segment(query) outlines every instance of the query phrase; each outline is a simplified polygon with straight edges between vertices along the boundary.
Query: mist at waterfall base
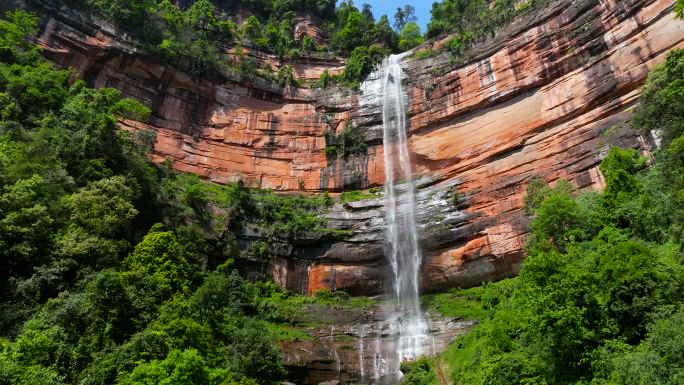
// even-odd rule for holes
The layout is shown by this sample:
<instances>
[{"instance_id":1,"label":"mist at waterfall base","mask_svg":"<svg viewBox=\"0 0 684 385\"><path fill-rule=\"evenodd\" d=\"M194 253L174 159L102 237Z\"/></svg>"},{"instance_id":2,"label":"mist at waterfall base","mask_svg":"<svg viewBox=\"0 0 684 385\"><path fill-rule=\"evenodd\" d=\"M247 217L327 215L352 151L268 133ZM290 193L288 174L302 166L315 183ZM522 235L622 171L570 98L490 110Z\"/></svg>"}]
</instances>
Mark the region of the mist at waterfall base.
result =
<instances>
[{"instance_id":1,"label":"mist at waterfall base","mask_svg":"<svg viewBox=\"0 0 684 385\"><path fill-rule=\"evenodd\" d=\"M373 376L373 380L388 384L400 382L402 374L399 368L402 361L415 359L425 352L428 343L427 326L420 308L419 295L419 272L422 256L418 241L418 231L415 219L415 200L414 187L407 141L405 101L402 84L402 71L400 63L404 55L392 55L384 61L382 67L383 129L384 158L386 174L385 184L386 240L386 255L392 267L393 277L393 293L396 301L394 309L373 340L366 342L376 344L376 352L386 352L385 357L374 357L373 373L362 373L362 382L368 376ZM363 330L361 334L360 355L363 356ZM385 348L380 348L379 344L387 344Z\"/></svg>"}]
</instances>

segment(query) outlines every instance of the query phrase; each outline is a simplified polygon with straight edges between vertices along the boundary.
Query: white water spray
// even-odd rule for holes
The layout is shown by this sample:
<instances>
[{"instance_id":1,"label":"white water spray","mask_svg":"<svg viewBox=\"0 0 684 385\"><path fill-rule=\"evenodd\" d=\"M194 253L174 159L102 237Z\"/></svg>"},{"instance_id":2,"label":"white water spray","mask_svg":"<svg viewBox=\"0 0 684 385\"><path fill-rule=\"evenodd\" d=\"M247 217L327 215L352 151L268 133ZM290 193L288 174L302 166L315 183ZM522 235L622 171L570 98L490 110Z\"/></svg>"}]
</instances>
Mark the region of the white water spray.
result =
<instances>
[{"instance_id":1,"label":"white water spray","mask_svg":"<svg viewBox=\"0 0 684 385\"><path fill-rule=\"evenodd\" d=\"M337 349L335 349L333 350L336 362L336 377L338 381L341 379L341 364L339 356L337 352Z\"/></svg>"},{"instance_id":2,"label":"white water spray","mask_svg":"<svg viewBox=\"0 0 684 385\"><path fill-rule=\"evenodd\" d=\"M365 325L360 325L359 328L359 355L360 375L361 382L362 384L365 380L364 365L363 353L364 347L364 331Z\"/></svg>"},{"instance_id":3,"label":"white water spray","mask_svg":"<svg viewBox=\"0 0 684 385\"><path fill-rule=\"evenodd\" d=\"M386 254L391 264L394 275L393 287L396 298L396 307L390 320L390 338L396 341L396 358L388 362L386 383L398 382L402 376L399 367L401 361L417 359L423 352L424 342L427 338L427 326L420 309L418 294L419 290L419 271L422 257L418 242L418 233L415 218L415 199L413 179L407 141L405 103L402 85L402 70L400 64L401 55L392 55L383 62L383 117L384 143L386 214L387 227L386 232Z\"/></svg>"}]
</instances>

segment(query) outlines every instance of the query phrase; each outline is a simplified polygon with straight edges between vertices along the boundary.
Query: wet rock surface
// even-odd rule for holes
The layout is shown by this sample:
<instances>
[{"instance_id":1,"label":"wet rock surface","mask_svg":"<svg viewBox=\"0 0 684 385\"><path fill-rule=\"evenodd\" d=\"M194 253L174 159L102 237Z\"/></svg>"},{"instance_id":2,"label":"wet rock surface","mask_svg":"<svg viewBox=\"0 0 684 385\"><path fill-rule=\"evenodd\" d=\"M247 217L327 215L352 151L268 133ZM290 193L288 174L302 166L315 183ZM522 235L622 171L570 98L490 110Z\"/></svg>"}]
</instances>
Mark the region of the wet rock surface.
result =
<instances>
[{"instance_id":1,"label":"wet rock surface","mask_svg":"<svg viewBox=\"0 0 684 385\"><path fill-rule=\"evenodd\" d=\"M395 383L389 379L388 368L395 367L396 353L393 349L396 332L391 329L398 324L392 324L390 315L394 310L394 304L383 304L364 309L332 309L325 306L311 306L304 309L307 316L332 324L298 329L306 332L313 340L281 341L281 345L285 359L284 363L290 374L289 380L299 384L314 384L338 382L342 384L361 383L376 384ZM452 317L441 317L435 314L427 313L428 334L424 338L424 351L427 357L439 354L459 336L467 332L478 323L475 319L460 319ZM400 360L412 360L420 357L401 357Z\"/></svg>"},{"instance_id":2,"label":"wet rock surface","mask_svg":"<svg viewBox=\"0 0 684 385\"><path fill-rule=\"evenodd\" d=\"M521 17L495 34L477 42L459 64L453 64L445 52L421 59L409 56L403 62L411 157L418 189L417 212L424 258L421 277L422 292L441 291L454 286L467 287L517 274L524 259L523 244L530 219L520 211L527 182L537 175L552 183L563 177L583 189L604 187L598 165L612 145L648 151L647 140L629 129L629 112L650 69L662 62L669 49L684 47L684 21L673 19L673 0L560 0L535 13ZM59 67L71 69L91 86L118 88L123 96L149 102L152 114L147 126L124 121L122 125L157 130L156 162L171 158L174 169L194 173L220 184L244 177L248 181L278 191L320 192L379 187L384 183L380 73L370 75L358 94L342 88L286 90L264 81L243 79L228 69L192 76L141 51L130 43L130 32L73 9L62 8L47 0L23 4L41 16L39 43L46 57ZM268 265L260 261L237 261L247 274L271 273L281 285L299 293L311 293L321 289L343 289L354 295L386 294L391 275L384 257L384 214L382 197L338 205L325 215L330 229L349 230L348 236L323 238L304 235L295 239L278 239L276 258ZM348 121L360 128L366 138L367 154L347 159L325 159L325 130L340 132ZM303 57L294 67L299 78L316 79L323 71L340 72L344 61ZM317 38L316 20L298 19L297 33ZM263 237L257 232L243 232L240 242L246 247ZM270 55L251 50L257 60L274 60ZM21 3L7 2L0 9L14 8ZM445 40L432 44L437 50Z\"/></svg>"}]
</instances>

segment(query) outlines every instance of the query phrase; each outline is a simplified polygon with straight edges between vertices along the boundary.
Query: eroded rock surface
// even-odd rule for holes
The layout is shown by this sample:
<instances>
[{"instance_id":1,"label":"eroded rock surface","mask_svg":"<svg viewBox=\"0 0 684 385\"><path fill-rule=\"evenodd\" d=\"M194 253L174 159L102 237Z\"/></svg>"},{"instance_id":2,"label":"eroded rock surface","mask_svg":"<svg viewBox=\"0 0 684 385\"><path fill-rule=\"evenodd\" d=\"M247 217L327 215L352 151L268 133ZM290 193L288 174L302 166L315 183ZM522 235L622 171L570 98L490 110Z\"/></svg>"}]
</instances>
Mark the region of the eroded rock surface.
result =
<instances>
[{"instance_id":1,"label":"eroded rock surface","mask_svg":"<svg viewBox=\"0 0 684 385\"><path fill-rule=\"evenodd\" d=\"M280 343L284 353L284 364L290 374L289 380L298 384L313 385L335 381L341 384L368 383L382 384L393 383L387 369L395 370L398 366L396 359L412 360L418 357L396 357L395 344L396 331L391 321L387 321L393 305L375 305L362 311L355 309L333 309L322 306L310 306L302 310L320 321L331 321L331 325L323 325L298 329L308 334L311 339L305 340L284 341ZM434 356L443 352L458 336L467 333L479 322L474 319L462 319L451 317L442 317L434 314L426 313L427 333L423 340L424 352L427 356Z\"/></svg>"},{"instance_id":2,"label":"eroded rock surface","mask_svg":"<svg viewBox=\"0 0 684 385\"><path fill-rule=\"evenodd\" d=\"M410 56L403 60L409 116L411 154L419 187L418 210L424 259L422 281L423 291L437 291L456 286L465 287L517 274L524 257L523 244L529 220L520 210L527 181L537 175L552 183L562 177L582 188L600 188L604 184L597 165L613 144L647 151L646 140L628 128L629 112L650 69L662 61L669 50L684 46L684 21L673 19L674 0L577 1L561 0L536 13L522 17L487 40L478 41L459 66L451 63L447 53L420 59ZM287 90L262 81L243 79L226 69L194 77L135 49L128 41L129 33L75 10L59 10L48 3L37 10L43 19L39 41L47 58L96 87L116 87L125 96L148 102L153 112L148 125L158 133L155 161L170 158L175 169L193 173L220 184L241 178L278 191L337 191L382 186L384 178L380 76L372 73L357 94L340 88ZM267 268L283 286L298 292L310 293L320 289L343 289L354 295L384 293L390 274L383 252L384 227L382 198L336 206L326 217L330 228L350 230L350 236L337 239L309 238L282 240L289 245ZM364 156L329 161L324 154L326 130L341 131L347 119L363 130L368 148ZM339 73L344 62L304 57L293 67L300 78L316 79L324 69ZM298 20L297 34L319 38L312 20ZM259 238L259 234L242 234L245 244ZM251 52L258 60L275 60L266 54Z\"/></svg>"}]
</instances>

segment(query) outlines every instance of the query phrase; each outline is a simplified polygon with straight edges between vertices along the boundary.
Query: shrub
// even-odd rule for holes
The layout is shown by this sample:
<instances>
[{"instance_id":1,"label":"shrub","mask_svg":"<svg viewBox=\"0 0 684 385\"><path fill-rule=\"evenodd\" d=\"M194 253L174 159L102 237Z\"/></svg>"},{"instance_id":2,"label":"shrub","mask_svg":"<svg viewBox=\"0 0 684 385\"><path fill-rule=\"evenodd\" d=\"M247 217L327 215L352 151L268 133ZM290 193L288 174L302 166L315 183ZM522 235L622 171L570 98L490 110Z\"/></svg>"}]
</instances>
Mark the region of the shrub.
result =
<instances>
[{"instance_id":1,"label":"shrub","mask_svg":"<svg viewBox=\"0 0 684 385\"><path fill-rule=\"evenodd\" d=\"M420 31L420 27L415 23L411 22L406 24L402 30L400 39L399 46L403 51L407 51L421 44L423 41L422 35Z\"/></svg>"},{"instance_id":2,"label":"shrub","mask_svg":"<svg viewBox=\"0 0 684 385\"><path fill-rule=\"evenodd\" d=\"M325 154L328 159L333 159L341 155L345 160L352 156L357 156L364 155L366 151L365 137L363 135L360 128L352 125L350 121L346 121L345 123L345 127L340 133L335 134L330 131L325 131L325 137L326 143Z\"/></svg>"}]
</instances>

